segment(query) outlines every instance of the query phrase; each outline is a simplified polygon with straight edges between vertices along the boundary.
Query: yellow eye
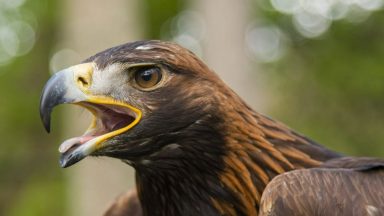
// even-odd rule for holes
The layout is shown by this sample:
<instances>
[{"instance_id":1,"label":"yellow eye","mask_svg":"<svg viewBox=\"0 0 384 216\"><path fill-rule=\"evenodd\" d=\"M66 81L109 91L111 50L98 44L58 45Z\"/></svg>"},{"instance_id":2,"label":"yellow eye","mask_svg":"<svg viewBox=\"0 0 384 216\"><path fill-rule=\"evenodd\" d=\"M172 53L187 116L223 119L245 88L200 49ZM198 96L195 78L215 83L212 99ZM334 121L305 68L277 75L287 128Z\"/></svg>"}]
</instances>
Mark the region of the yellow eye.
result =
<instances>
[{"instance_id":1,"label":"yellow eye","mask_svg":"<svg viewBox=\"0 0 384 216\"><path fill-rule=\"evenodd\" d=\"M160 82L162 78L162 71L161 69L157 67L152 66L150 67L143 67L136 70L134 75L135 81L139 87L146 89L146 88L150 88L154 86Z\"/></svg>"}]
</instances>

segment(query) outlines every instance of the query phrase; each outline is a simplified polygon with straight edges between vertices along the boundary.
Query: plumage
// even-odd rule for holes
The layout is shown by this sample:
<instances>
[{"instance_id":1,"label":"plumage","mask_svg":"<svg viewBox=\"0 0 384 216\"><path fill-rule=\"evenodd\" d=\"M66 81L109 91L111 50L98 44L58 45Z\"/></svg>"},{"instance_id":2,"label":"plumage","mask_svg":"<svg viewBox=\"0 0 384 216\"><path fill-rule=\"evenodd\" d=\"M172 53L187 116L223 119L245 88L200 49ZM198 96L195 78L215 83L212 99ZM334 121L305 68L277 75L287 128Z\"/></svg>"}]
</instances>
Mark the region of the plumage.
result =
<instances>
[{"instance_id":1,"label":"plumage","mask_svg":"<svg viewBox=\"0 0 384 216\"><path fill-rule=\"evenodd\" d=\"M136 169L137 198L135 192L121 197L111 207L105 215L127 215L131 208L135 215L281 215L325 215L330 211L324 209L337 207L340 215L360 214L377 215L383 214L384 207L381 203L384 192L383 167L384 161L380 159L345 157L322 146L282 124L254 111L193 53L173 43L158 41L139 41L118 46L99 53L83 62L80 66L69 68L50 80L44 90L41 102L41 114L46 126L49 122L49 115L54 106L64 103L80 104L93 112L96 119L86 134L78 138L74 138L64 144L62 155L62 166L67 167L87 156L106 156L120 159ZM137 76L142 82L151 81L155 72L160 78L155 85L148 88L138 85Z\"/></svg>"},{"instance_id":2,"label":"plumage","mask_svg":"<svg viewBox=\"0 0 384 216\"><path fill-rule=\"evenodd\" d=\"M322 168L301 169L281 174L272 180L265 189L261 203L260 216L295 215L343 215L358 216L363 215L374 216L383 215L384 205L384 198L382 188L384 188L384 171L381 165L377 167L368 167L344 168L344 165L340 168L332 167L333 169L321 167Z\"/></svg>"}]
</instances>

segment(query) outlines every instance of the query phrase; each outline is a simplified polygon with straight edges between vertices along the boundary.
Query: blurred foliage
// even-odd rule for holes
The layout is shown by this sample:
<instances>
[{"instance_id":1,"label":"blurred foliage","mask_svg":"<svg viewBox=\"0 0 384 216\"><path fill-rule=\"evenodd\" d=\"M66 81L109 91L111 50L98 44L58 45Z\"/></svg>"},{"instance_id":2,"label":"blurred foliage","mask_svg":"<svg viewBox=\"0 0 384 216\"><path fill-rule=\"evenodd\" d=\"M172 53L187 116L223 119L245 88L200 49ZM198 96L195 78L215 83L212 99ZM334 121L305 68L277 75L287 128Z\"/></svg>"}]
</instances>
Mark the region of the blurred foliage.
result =
<instances>
[{"instance_id":1,"label":"blurred foliage","mask_svg":"<svg viewBox=\"0 0 384 216\"><path fill-rule=\"evenodd\" d=\"M277 25L288 33L290 40L290 49L282 60L276 63L264 65L266 82L269 83L270 89L275 98L271 106L273 115L287 124L331 148L346 154L383 157L384 153L384 134L382 130L384 126L384 60L384 45L383 41L384 35L384 11L374 12L366 21L357 24L344 21L334 22L326 34L316 39L305 39L292 30L292 26L288 21L287 16L268 12L264 14L264 18Z\"/></svg>"},{"instance_id":2,"label":"blurred foliage","mask_svg":"<svg viewBox=\"0 0 384 216\"><path fill-rule=\"evenodd\" d=\"M1 139L0 164L0 215L64 215L65 211L63 204L65 197L61 170L57 169L56 146L52 145L53 137L48 137L42 128L38 112L40 91L48 77L48 63L52 47L56 42L55 32L57 32L57 5L55 1L43 0L41 1L26 1L19 10L31 12L36 20L36 41L34 47L27 55L16 58L9 64L1 66L0 79L0 135Z\"/></svg>"},{"instance_id":3,"label":"blurred foliage","mask_svg":"<svg viewBox=\"0 0 384 216\"><path fill-rule=\"evenodd\" d=\"M146 20L147 26L145 34L147 38L154 39L160 39L162 35L162 31L166 31L164 28L164 24L179 13L179 12L185 8L187 1L181 0L146 0L142 2L145 6L143 11L146 15Z\"/></svg>"}]
</instances>

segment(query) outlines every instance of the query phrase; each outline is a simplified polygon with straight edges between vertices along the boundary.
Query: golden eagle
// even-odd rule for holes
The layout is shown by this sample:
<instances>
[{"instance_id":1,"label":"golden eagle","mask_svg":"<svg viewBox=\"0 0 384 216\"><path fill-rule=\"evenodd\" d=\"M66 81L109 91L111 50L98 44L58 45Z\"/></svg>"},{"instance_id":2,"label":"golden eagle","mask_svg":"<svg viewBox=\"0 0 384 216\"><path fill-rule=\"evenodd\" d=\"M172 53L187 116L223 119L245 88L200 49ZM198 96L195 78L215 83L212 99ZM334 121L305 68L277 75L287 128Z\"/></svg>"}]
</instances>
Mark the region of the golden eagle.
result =
<instances>
[{"instance_id":1,"label":"golden eagle","mask_svg":"<svg viewBox=\"0 0 384 216\"><path fill-rule=\"evenodd\" d=\"M158 41L139 41L110 48L91 57L82 63L56 73L47 83L41 97L40 114L46 129L50 131L50 115L54 107L60 104L69 103L84 107L92 113L94 118L88 130L81 136L69 139L60 145L61 167L68 167L88 156L105 156L119 159L136 169L136 190L120 198L105 215L162 215L166 216L193 215L384 215L384 161L380 159L349 157L333 152L282 124L254 111L193 53L175 43Z\"/></svg>"}]
</instances>

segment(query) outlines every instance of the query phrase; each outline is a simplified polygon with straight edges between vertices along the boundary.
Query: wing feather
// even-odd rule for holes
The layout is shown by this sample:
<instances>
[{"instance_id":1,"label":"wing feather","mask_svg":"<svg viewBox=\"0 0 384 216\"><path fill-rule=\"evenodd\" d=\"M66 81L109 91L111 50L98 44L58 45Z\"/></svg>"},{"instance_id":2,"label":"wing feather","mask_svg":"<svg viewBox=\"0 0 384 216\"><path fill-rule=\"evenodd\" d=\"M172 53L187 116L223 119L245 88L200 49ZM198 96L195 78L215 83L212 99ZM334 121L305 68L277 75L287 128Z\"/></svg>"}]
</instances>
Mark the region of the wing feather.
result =
<instances>
[{"instance_id":1,"label":"wing feather","mask_svg":"<svg viewBox=\"0 0 384 216\"><path fill-rule=\"evenodd\" d=\"M315 216L326 215L370 215L368 216L384 215L384 165L383 160L368 158L357 158L349 157L334 160L324 164L323 167L307 169L296 170L284 173L274 178L267 186L262 195L259 213L260 216L289 215L311 215Z\"/></svg>"}]
</instances>

